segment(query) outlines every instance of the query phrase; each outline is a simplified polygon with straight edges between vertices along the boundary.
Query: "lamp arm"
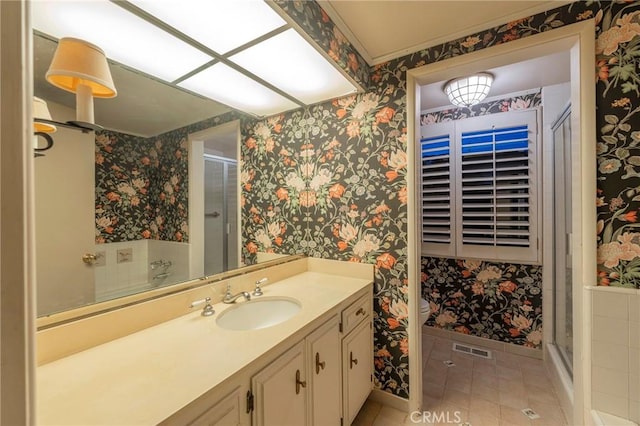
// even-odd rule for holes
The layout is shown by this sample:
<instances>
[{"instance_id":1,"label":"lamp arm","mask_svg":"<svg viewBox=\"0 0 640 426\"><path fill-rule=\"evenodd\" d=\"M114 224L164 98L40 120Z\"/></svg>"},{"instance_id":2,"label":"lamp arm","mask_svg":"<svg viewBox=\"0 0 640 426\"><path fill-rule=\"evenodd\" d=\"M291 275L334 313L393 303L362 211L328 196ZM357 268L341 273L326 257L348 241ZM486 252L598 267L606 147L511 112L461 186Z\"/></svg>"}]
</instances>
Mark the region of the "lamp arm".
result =
<instances>
[{"instance_id":1,"label":"lamp arm","mask_svg":"<svg viewBox=\"0 0 640 426\"><path fill-rule=\"evenodd\" d=\"M100 131L105 129L98 125L92 123L88 123L75 121L61 122L40 118L34 118L34 121L37 122L59 126L71 129L78 130L84 133L88 133L92 131Z\"/></svg>"},{"instance_id":2,"label":"lamp arm","mask_svg":"<svg viewBox=\"0 0 640 426\"><path fill-rule=\"evenodd\" d=\"M53 139L50 135L50 134L43 132L34 132L34 135L37 136L44 138L46 140L47 144L45 147L41 148L33 148L36 152L35 156L41 156L45 154L39 154L40 152L45 151L53 147L54 143Z\"/></svg>"}]
</instances>

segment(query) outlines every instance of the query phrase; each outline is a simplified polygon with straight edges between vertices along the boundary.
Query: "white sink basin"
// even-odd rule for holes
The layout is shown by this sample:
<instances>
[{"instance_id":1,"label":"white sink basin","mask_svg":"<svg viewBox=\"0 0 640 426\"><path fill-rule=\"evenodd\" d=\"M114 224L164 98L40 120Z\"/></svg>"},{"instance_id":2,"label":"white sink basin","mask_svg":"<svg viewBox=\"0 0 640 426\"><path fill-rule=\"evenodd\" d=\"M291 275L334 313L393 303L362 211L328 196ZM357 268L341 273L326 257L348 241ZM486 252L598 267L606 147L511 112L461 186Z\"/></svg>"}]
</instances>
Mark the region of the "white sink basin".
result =
<instances>
[{"instance_id":1,"label":"white sink basin","mask_svg":"<svg viewBox=\"0 0 640 426\"><path fill-rule=\"evenodd\" d=\"M216 323L222 328L230 330L253 330L265 328L279 324L293 317L301 308L300 302L292 298L277 297L265 298L260 297L247 302L239 302L221 313L216 319Z\"/></svg>"}]
</instances>

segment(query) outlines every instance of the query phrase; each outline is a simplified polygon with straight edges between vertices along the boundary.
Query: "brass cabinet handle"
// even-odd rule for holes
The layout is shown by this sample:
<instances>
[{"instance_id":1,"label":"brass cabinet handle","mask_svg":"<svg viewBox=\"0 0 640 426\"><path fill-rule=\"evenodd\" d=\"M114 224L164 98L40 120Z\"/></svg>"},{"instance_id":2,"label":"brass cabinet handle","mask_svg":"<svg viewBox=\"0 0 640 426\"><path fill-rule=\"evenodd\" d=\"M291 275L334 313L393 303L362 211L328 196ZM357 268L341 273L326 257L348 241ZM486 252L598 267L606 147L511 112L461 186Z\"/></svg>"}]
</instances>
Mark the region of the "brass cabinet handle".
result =
<instances>
[{"instance_id":1,"label":"brass cabinet handle","mask_svg":"<svg viewBox=\"0 0 640 426\"><path fill-rule=\"evenodd\" d=\"M355 314L356 316L361 315L365 315L366 312L365 311L363 307L360 307L356 312Z\"/></svg>"},{"instance_id":2,"label":"brass cabinet handle","mask_svg":"<svg viewBox=\"0 0 640 426\"><path fill-rule=\"evenodd\" d=\"M306 388L306 381L301 381L300 378L300 370L296 370L296 394L299 394L300 392L300 387L305 388Z\"/></svg>"},{"instance_id":3,"label":"brass cabinet handle","mask_svg":"<svg viewBox=\"0 0 640 426\"><path fill-rule=\"evenodd\" d=\"M354 365L356 365L358 364L358 360L354 358L353 357L353 352L350 352L350 369L352 369Z\"/></svg>"},{"instance_id":4,"label":"brass cabinet handle","mask_svg":"<svg viewBox=\"0 0 640 426\"><path fill-rule=\"evenodd\" d=\"M319 353L317 351L315 358L316 374L319 374L320 370L325 368L326 364L325 360L321 362Z\"/></svg>"},{"instance_id":5,"label":"brass cabinet handle","mask_svg":"<svg viewBox=\"0 0 640 426\"><path fill-rule=\"evenodd\" d=\"M97 255L91 253L87 253L82 256L82 260L85 264L92 265L95 263L98 257Z\"/></svg>"}]
</instances>

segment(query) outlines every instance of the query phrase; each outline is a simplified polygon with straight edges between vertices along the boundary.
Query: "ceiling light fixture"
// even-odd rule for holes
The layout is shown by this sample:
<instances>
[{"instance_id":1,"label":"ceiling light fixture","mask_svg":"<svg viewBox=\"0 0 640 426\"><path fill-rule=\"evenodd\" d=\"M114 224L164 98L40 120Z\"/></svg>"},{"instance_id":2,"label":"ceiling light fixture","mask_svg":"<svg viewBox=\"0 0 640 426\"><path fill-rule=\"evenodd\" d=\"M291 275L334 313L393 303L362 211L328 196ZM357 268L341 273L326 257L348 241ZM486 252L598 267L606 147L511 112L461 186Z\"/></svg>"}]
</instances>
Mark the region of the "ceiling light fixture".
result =
<instances>
[{"instance_id":1,"label":"ceiling light fixture","mask_svg":"<svg viewBox=\"0 0 640 426\"><path fill-rule=\"evenodd\" d=\"M481 72L470 76L458 78L448 81L444 87L444 91L451 103L456 106L467 107L474 105L486 98L490 89L494 78L491 73Z\"/></svg>"}]
</instances>

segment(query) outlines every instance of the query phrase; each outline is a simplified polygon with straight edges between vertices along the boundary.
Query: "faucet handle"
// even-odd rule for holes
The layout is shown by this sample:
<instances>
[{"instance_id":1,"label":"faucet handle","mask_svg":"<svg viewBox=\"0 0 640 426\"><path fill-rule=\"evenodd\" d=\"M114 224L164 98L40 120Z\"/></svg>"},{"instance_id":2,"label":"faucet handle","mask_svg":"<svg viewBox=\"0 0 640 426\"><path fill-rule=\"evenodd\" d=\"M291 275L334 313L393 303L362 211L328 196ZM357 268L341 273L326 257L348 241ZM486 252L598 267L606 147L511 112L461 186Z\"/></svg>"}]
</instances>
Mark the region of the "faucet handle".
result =
<instances>
[{"instance_id":1,"label":"faucet handle","mask_svg":"<svg viewBox=\"0 0 640 426\"><path fill-rule=\"evenodd\" d=\"M204 304L205 304L201 313L202 316L210 316L214 314L215 312L212 305L210 304L211 298L207 297L204 299L194 301L190 304L190 308L193 308L199 305Z\"/></svg>"},{"instance_id":2,"label":"faucet handle","mask_svg":"<svg viewBox=\"0 0 640 426\"><path fill-rule=\"evenodd\" d=\"M255 282L255 289L252 293L253 296L262 296L263 294L263 292L260 286L262 284L267 282L269 280L265 277Z\"/></svg>"}]
</instances>

